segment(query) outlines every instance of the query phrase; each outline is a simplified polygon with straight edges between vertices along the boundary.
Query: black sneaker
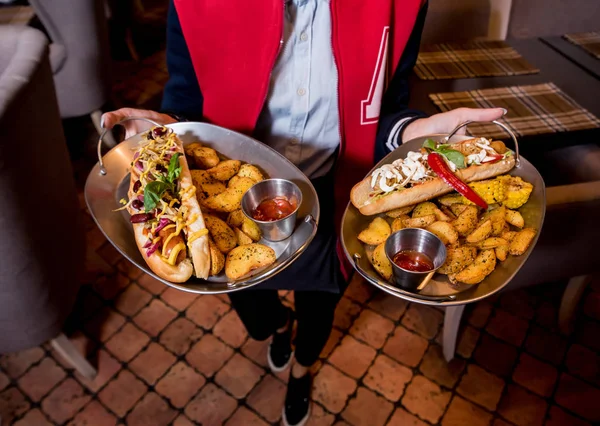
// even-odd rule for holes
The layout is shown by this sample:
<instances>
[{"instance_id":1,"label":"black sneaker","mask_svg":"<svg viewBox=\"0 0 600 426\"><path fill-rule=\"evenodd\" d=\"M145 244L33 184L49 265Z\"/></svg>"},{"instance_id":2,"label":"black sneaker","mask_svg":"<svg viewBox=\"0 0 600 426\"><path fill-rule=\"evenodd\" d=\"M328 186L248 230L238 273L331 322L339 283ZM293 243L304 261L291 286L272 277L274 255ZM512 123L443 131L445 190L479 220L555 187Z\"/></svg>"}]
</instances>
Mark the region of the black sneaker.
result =
<instances>
[{"instance_id":1,"label":"black sneaker","mask_svg":"<svg viewBox=\"0 0 600 426\"><path fill-rule=\"evenodd\" d=\"M294 318L293 310L289 309L289 320L287 329L283 332L279 333L275 331L268 349L268 363L272 371L276 373L283 371L290 365L292 358L293 352L291 343Z\"/></svg>"},{"instance_id":2,"label":"black sneaker","mask_svg":"<svg viewBox=\"0 0 600 426\"><path fill-rule=\"evenodd\" d=\"M282 418L284 426L302 426L308 421L310 414L310 394L312 382L311 374L307 373L302 378L295 378L290 373L284 407L283 409Z\"/></svg>"}]
</instances>

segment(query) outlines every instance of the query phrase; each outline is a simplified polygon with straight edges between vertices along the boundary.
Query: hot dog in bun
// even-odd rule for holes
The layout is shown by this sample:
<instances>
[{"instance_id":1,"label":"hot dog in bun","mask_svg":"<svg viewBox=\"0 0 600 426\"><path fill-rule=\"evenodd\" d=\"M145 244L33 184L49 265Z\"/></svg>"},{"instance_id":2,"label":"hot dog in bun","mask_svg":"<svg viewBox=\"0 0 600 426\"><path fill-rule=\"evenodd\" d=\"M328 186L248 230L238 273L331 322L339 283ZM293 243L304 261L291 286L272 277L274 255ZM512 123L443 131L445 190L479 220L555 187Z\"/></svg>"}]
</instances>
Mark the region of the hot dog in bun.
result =
<instances>
[{"instance_id":1,"label":"hot dog in bun","mask_svg":"<svg viewBox=\"0 0 600 426\"><path fill-rule=\"evenodd\" d=\"M155 127L144 134L132 162L128 200L121 200L126 204L122 208L128 210L138 248L151 270L163 279L173 282L181 283L186 281L194 275L205 280L209 275L211 265L208 233L201 210L195 195L196 188L193 183L181 141L172 130L165 127Z\"/></svg>"},{"instance_id":2,"label":"hot dog in bun","mask_svg":"<svg viewBox=\"0 0 600 426\"><path fill-rule=\"evenodd\" d=\"M491 141L485 138L475 138L453 144L442 144L427 138L420 151L407 153L406 158L397 160L390 164L383 165L353 187L350 197L353 205L364 215L373 215L423 202L456 190L482 208L487 208L487 204L465 183L487 179L509 172L515 165L515 154L499 141Z\"/></svg>"}]
</instances>

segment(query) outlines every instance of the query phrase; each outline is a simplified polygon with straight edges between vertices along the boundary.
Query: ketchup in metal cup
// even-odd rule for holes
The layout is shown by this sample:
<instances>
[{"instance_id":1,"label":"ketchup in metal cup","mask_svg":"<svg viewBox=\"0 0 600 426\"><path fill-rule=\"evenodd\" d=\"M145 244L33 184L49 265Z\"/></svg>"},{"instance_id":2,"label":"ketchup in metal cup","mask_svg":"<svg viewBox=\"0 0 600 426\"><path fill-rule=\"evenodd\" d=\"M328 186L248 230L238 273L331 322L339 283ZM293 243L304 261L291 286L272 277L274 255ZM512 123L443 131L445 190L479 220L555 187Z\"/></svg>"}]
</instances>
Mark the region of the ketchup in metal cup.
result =
<instances>
[{"instance_id":1,"label":"ketchup in metal cup","mask_svg":"<svg viewBox=\"0 0 600 426\"><path fill-rule=\"evenodd\" d=\"M417 272L426 272L434 269L434 264L430 257L424 254L414 250L402 250L395 254L393 258L393 262L400 267L406 270Z\"/></svg>"},{"instance_id":2,"label":"ketchup in metal cup","mask_svg":"<svg viewBox=\"0 0 600 426\"><path fill-rule=\"evenodd\" d=\"M285 197L282 196L262 201L253 213L253 219L261 221L275 221L286 217L293 213L296 208L295 203L291 202Z\"/></svg>"}]
</instances>

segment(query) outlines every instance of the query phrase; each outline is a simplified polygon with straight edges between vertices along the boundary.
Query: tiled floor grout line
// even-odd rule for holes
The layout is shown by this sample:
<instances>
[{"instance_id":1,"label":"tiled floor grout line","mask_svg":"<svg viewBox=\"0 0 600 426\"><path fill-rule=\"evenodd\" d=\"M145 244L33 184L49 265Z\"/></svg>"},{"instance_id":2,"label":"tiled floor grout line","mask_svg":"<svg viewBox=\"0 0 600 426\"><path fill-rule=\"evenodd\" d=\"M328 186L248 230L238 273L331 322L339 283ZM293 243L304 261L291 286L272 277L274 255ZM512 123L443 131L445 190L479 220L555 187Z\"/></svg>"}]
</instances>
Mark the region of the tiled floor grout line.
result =
<instances>
[{"instance_id":1,"label":"tiled floor grout line","mask_svg":"<svg viewBox=\"0 0 600 426\"><path fill-rule=\"evenodd\" d=\"M396 408L400 406L411 412L401 402L414 377L419 374L418 366L412 367L406 365L385 353L384 348L389 339L398 327L402 327L406 329L411 333L419 335L408 329L402 324L402 320L408 311L410 304L406 306L404 310L397 320L392 320L395 327L386 337L384 344L378 349L374 348L366 342L350 334L352 327L363 311L367 309L372 310L368 305L377 294L375 292L364 302L359 302L354 299L362 308L354 317L350 325L341 337L338 343L331 352L330 356L342 342L347 335L357 340L366 344L370 347L375 350L375 356L365 371L359 378L355 378L342 371L328 360L324 360L327 364L343 375L357 382L357 386L353 393L349 394L346 400L344 407L335 416L334 422L341 421L346 421L342 415L347 408L353 398L357 396L358 390L361 386L378 396L382 397L386 401L391 403L393 407L391 412L385 420L386 424L394 414ZM382 355L388 357L406 368L410 369L412 373L411 379L405 384L403 393L397 401L392 401L378 391L364 384L363 379L375 362L377 358ZM428 345L425 352L434 341L435 337L428 340ZM413 413L420 419L431 425L431 423L422 419L415 413Z\"/></svg>"},{"instance_id":2,"label":"tiled floor grout line","mask_svg":"<svg viewBox=\"0 0 600 426\"><path fill-rule=\"evenodd\" d=\"M569 335L566 336L559 331L550 329L545 326L535 322L535 314L532 319L528 321L528 326L524 337L520 345L516 347L517 351L516 363L511 370L511 375L505 379L506 385L513 384L520 387L526 392L544 400L547 405L544 417L544 423L549 419L551 406L555 406L559 407L574 417L586 422L586 419L571 411L556 401L555 397L558 390L562 374L568 374L593 386L596 386L585 379L570 373L566 365L566 361L570 347L575 343L576 336L574 331ZM552 366L557 372L557 377L550 396L543 396L531 391L513 380L513 375L523 353L538 361ZM552 334L555 334L565 340L566 346L565 352L559 361L557 365L536 355L531 353L526 349L525 344L532 332L532 320L535 326ZM499 307L497 308L509 313L506 309ZM504 390L500 402L504 396ZM591 348L584 346L589 349L595 352ZM508 343L494 336L499 340ZM586 300L583 296L581 300ZM505 386L505 391L508 387L509 386ZM486 368L480 365L481 368ZM514 347L510 342L509 344Z\"/></svg>"},{"instance_id":3,"label":"tiled floor grout line","mask_svg":"<svg viewBox=\"0 0 600 426\"><path fill-rule=\"evenodd\" d=\"M6 390L12 386L19 392L23 395L29 406L28 410L18 416L14 416L13 423L14 423L26 417L29 412L35 409L39 409L45 419L51 424L56 425L56 423L46 414L42 408L42 404L43 399L53 391L55 387L59 386L66 378L65 377L45 394L41 397L39 402L33 401L27 392L22 389L18 383L18 379L13 379L5 389ZM28 371L37 366L44 360L47 358L46 353L39 361L30 365L30 366L19 378L23 377ZM43 348L44 352L47 351Z\"/></svg>"},{"instance_id":4,"label":"tiled floor grout line","mask_svg":"<svg viewBox=\"0 0 600 426\"><path fill-rule=\"evenodd\" d=\"M455 357L457 356L461 359L465 360L465 366L463 370L459 375L454 385L450 390L453 394L439 421L443 419L452 401L457 395L489 413L493 415L497 415L496 411L492 412L487 408L461 394L458 390L458 388L463 379L467 374L468 368L470 364L476 365L491 374L497 376L496 374L488 371L477 363L474 358L475 351L482 339L486 328L491 320L495 311L493 303L492 305L491 311L482 327L479 329L470 324L464 310L461 319L462 320L466 321L465 327L470 326L475 328L479 334L475 342L473 350L468 358L460 356L461 355L455 353ZM460 327L457 335L457 348L459 342L460 332ZM502 398L502 393L497 403L499 404ZM506 387L504 383L503 393Z\"/></svg>"}]
</instances>

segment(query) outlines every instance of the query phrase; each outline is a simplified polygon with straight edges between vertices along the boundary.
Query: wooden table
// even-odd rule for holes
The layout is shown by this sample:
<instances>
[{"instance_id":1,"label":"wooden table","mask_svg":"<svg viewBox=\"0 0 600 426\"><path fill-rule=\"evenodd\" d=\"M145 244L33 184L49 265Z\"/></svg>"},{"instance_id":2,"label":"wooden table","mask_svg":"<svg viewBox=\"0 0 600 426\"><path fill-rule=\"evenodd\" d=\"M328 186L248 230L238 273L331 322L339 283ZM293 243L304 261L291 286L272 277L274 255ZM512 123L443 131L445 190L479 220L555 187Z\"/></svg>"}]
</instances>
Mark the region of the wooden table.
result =
<instances>
[{"instance_id":1,"label":"wooden table","mask_svg":"<svg viewBox=\"0 0 600 426\"><path fill-rule=\"evenodd\" d=\"M429 98L429 94L441 92L454 92L499 87L536 84L552 82L583 107L600 118L600 79L591 74L539 39L522 39L506 41L541 72L537 74L518 76L486 77L467 79L445 80L421 80L414 74L410 77L411 91L410 107L432 114L440 112ZM564 133L552 133L540 135L524 136L520 138L521 153L538 168L548 186L554 186L600 179L600 128ZM592 163L585 165L585 173L568 176L559 170L565 167L572 169L575 163L584 158Z\"/></svg>"},{"instance_id":2,"label":"wooden table","mask_svg":"<svg viewBox=\"0 0 600 426\"><path fill-rule=\"evenodd\" d=\"M598 79L600 79L600 59L596 58L582 48L570 42L561 36L554 37L545 37L540 40L555 50L587 72Z\"/></svg>"}]
</instances>

